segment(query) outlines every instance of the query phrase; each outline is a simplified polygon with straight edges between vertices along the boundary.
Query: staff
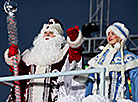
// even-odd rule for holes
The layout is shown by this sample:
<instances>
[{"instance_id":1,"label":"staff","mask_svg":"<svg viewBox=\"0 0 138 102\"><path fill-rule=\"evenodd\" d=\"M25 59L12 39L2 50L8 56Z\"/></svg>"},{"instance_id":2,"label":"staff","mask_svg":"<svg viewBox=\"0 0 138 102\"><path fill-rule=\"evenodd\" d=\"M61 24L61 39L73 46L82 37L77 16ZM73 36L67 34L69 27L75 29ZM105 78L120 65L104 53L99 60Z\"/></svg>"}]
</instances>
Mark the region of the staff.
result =
<instances>
[{"instance_id":1,"label":"staff","mask_svg":"<svg viewBox=\"0 0 138 102\"><path fill-rule=\"evenodd\" d=\"M14 76L18 76L19 71L18 66L18 56L17 58L18 50L18 41L17 34L17 30L16 23L17 25L14 14L17 10L17 4L14 2L9 0L5 2L4 7L5 12L8 14L7 19L7 25L8 35L9 33L8 37L10 48L9 46L9 51L8 55L12 60L12 65L10 65L10 70ZM14 81L15 92L16 102L21 102L21 95L19 81Z\"/></svg>"}]
</instances>

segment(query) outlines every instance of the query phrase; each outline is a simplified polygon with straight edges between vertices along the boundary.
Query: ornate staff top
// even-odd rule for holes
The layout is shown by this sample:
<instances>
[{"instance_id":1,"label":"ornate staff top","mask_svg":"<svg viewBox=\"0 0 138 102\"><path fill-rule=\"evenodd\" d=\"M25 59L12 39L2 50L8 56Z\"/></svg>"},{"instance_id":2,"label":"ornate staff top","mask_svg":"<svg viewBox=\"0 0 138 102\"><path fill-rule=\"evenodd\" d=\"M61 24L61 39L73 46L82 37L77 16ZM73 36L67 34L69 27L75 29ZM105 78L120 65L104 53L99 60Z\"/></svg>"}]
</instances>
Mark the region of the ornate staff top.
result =
<instances>
[{"instance_id":1,"label":"ornate staff top","mask_svg":"<svg viewBox=\"0 0 138 102\"><path fill-rule=\"evenodd\" d=\"M8 13L9 16L13 16L16 11L17 13L17 3L16 3L12 1L9 0L5 2L4 5L4 9L6 13Z\"/></svg>"},{"instance_id":2,"label":"ornate staff top","mask_svg":"<svg viewBox=\"0 0 138 102\"><path fill-rule=\"evenodd\" d=\"M14 2L9 0L5 2L4 5L4 9L7 14L8 14L7 19L7 25L8 35L9 33L8 37L9 45L13 45L11 44L17 45L18 41L17 32L17 25L16 27L17 24L15 18L15 16L14 15L17 10L17 4Z\"/></svg>"}]
</instances>

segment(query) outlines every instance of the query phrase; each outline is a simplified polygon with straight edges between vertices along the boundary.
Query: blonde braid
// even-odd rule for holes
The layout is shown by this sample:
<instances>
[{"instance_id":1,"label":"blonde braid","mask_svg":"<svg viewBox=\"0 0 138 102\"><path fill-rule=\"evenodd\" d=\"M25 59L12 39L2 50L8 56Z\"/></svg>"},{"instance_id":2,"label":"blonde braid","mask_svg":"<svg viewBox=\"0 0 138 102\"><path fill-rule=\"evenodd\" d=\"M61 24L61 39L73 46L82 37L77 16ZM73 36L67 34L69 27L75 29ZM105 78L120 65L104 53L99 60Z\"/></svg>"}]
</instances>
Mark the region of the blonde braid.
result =
<instances>
[{"instance_id":1,"label":"blonde braid","mask_svg":"<svg viewBox=\"0 0 138 102\"><path fill-rule=\"evenodd\" d=\"M103 50L99 55L97 62L98 63L103 55L109 48L109 43L108 43ZM108 97L109 84L109 80L108 79L105 83L107 88L106 87L105 94L107 95L104 95ZM107 67L106 69L106 77L108 77L109 73L109 71ZM97 78L97 74L95 74L96 76ZM97 87L97 86L96 85L96 87Z\"/></svg>"},{"instance_id":2,"label":"blonde braid","mask_svg":"<svg viewBox=\"0 0 138 102\"><path fill-rule=\"evenodd\" d=\"M121 61L122 65L121 70L121 74L122 80L121 81L122 87L124 87L125 81L125 77L124 73L125 71L124 58L123 47L124 49L124 40L122 40L121 43L121 50L120 48L121 52ZM121 96L124 97L124 92L122 88Z\"/></svg>"}]
</instances>

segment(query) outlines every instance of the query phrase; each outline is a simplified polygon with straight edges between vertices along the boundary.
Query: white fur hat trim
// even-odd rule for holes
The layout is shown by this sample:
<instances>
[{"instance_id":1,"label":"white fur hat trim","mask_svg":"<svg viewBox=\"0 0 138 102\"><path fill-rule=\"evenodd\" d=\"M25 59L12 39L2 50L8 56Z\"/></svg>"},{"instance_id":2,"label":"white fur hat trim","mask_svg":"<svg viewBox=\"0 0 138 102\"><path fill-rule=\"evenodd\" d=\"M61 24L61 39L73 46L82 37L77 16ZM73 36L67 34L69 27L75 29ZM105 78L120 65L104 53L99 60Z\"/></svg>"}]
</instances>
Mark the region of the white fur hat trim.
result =
<instances>
[{"instance_id":1,"label":"white fur hat trim","mask_svg":"<svg viewBox=\"0 0 138 102\"><path fill-rule=\"evenodd\" d=\"M126 41L129 35L129 31L128 30L125 26L124 24L117 22L118 23L114 23L114 24L109 26L106 31L106 35L108 35L108 32L112 31L119 37L123 40Z\"/></svg>"},{"instance_id":2,"label":"white fur hat trim","mask_svg":"<svg viewBox=\"0 0 138 102\"><path fill-rule=\"evenodd\" d=\"M60 24L44 24L42 29L41 30L41 34L43 34L48 31L52 31L57 34L63 35L64 33L63 29L61 28Z\"/></svg>"}]
</instances>

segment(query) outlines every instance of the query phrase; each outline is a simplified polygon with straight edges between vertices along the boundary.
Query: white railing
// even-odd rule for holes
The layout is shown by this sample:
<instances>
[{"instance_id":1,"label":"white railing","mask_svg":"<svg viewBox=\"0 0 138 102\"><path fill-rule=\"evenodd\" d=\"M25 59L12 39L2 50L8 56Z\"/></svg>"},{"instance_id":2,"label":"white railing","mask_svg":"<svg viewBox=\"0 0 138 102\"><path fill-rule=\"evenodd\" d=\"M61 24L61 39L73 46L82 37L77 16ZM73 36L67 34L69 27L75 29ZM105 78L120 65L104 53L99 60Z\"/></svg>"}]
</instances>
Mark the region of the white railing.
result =
<instances>
[{"instance_id":1,"label":"white railing","mask_svg":"<svg viewBox=\"0 0 138 102\"><path fill-rule=\"evenodd\" d=\"M0 82L11 81L21 80L30 79L40 78L53 77L66 76L75 75L79 75L91 73L99 73L100 75L100 83L99 87L100 91L100 95L106 96L105 95L105 68L98 68L94 69L80 70L71 71L61 72L52 73L38 74L28 75L14 76L0 77Z\"/></svg>"}]
</instances>

